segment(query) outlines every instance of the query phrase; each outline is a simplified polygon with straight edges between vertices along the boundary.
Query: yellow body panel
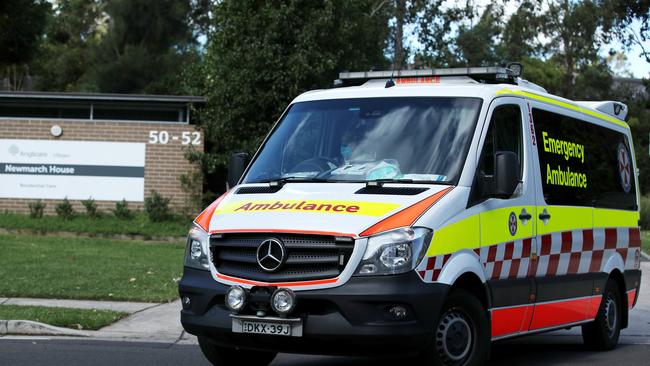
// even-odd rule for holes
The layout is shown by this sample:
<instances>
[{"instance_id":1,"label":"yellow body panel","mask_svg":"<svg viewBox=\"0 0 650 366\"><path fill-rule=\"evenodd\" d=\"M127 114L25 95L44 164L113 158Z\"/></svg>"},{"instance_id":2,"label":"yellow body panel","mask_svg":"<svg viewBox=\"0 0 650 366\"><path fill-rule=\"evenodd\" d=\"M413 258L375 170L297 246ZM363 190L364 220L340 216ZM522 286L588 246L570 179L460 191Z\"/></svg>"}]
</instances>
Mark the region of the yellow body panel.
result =
<instances>
[{"instance_id":1,"label":"yellow body panel","mask_svg":"<svg viewBox=\"0 0 650 366\"><path fill-rule=\"evenodd\" d=\"M480 247L480 224L479 215L473 215L434 231L432 241L425 256L429 257L444 254L453 253L462 249L472 249Z\"/></svg>"},{"instance_id":2,"label":"yellow body panel","mask_svg":"<svg viewBox=\"0 0 650 366\"><path fill-rule=\"evenodd\" d=\"M594 228L621 227L634 227L639 226L639 212L635 211L630 211L610 209L598 209L594 209Z\"/></svg>"},{"instance_id":3,"label":"yellow body panel","mask_svg":"<svg viewBox=\"0 0 650 366\"><path fill-rule=\"evenodd\" d=\"M534 213L535 207L531 205L529 206L517 206L501 208L483 212L480 214L481 226L481 246L487 246L510 241L518 239L532 237L534 234ZM515 235L511 235L508 224L510 213L514 213L517 221L517 230ZM524 226L518 218L523 208L533 217Z\"/></svg>"},{"instance_id":4,"label":"yellow body panel","mask_svg":"<svg viewBox=\"0 0 650 366\"><path fill-rule=\"evenodd\" d=\"M538 219L538 235L556 232L569 231L579 229L588 229L592 228L593 218L593 208L589 207L561 206L538 206L537 210L537 214L541 213L545 208L551 216L546 225L541 222L543 221Z\"/></svg>"}]
</instances>

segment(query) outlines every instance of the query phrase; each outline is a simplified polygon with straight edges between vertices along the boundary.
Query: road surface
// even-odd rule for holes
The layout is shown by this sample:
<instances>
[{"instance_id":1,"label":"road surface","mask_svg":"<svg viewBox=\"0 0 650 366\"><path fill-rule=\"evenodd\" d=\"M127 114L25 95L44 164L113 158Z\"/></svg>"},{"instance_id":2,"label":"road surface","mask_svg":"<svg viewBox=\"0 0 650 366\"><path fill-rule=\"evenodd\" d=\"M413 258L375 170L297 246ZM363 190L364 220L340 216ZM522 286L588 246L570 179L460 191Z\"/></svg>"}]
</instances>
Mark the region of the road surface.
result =
<instances>
[{"instance_id":1,"label":"road surface","mask_svg":"<svg viewBox=\"0 0 650 366\"><path fill-rule=\"evenodd\" d=\"M0 365L23 366L91 365L96 366L142 365L160 366L175 365L209 366L196 345L156 343L106 341L88 340L70 340L32 338L21 339L0 339ZM591 366L632 365L639 366L650 365L650 344L622 344L614 351L601 353L585 350L577 336L536 336L501 343L494 346L492 358L489 365L533 366L538 365L587 365ZM329 357L293 355L281 354L272 365L297 366L301 365L318 366L365 366L394 365L396 360L366 359L343 357ZM412 364L411 360L401 359L397 361L404 365Z\"/></svg>"}]
</instances>

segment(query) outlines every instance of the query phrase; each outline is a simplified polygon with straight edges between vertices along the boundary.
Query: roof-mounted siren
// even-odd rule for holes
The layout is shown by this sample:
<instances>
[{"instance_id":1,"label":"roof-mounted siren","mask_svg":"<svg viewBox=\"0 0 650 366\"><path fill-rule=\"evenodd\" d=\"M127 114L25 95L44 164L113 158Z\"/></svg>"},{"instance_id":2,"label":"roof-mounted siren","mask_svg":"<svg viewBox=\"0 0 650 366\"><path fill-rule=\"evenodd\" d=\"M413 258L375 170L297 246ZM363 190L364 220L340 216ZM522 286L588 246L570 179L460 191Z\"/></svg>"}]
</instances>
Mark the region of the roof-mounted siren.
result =
<instances>
[{"instance_id":1,"label":"roof-mounted siren","mask_svg":"<svg viewBox=\"0 0 650 366\"><path fill-rule=\"evenodd\" d=\"M588 101L581 101L576 103L580 105L594 109L618 119L627 122L629 118L628 113L628 107L623 103L616 101L602 101L598 102Z\"/></svg>"},{"instance_id":2,"label":"roof-mounted siren","mask_svg":"<svg viewBox=\"0 0 650 366\"><path fill-rule=\"evenodd\" d=\"M338 79L334 81L333 87L362 85L371 80L382 80L384 81L394 79L397 84L404 83L438 83L442 81L446 78L450 80L460 77L467 77L463 80L474 82L490 84L505 83L517 85L520 79L519 77L523 69L522 65L518 63L511 63L506 67L497 66L493 67L444 68L430 69L396 70L378 71L352 72L341 72Z\"/></svg>"},{"instance_id":3,"label":"roof-mounted siren","mask_svg":"<svg viewBox=\"0 0 650 366\"><path fill-rule=\"evenodd\" d=\"M523 72L523 66L521 63L517 62L511 62L506 65L507 70L508 68L512 74L515 78L518 78L522 76Z\"/></svg>"},{"instance_id":4,"label":"roof-mounted siren","mask_svg":"<svg viewBox=\"0 0 650 366\"><path fill-rule=\"evenodd\" d=\"M506 65L507 69L511 70L514 75L516 80L515 84L521 87L539 91L546 93L547 91L546 89L538 85L527 80L521 78L524 69L522 64L518 62L511 62Z\"/></svg>"}]
</instances>

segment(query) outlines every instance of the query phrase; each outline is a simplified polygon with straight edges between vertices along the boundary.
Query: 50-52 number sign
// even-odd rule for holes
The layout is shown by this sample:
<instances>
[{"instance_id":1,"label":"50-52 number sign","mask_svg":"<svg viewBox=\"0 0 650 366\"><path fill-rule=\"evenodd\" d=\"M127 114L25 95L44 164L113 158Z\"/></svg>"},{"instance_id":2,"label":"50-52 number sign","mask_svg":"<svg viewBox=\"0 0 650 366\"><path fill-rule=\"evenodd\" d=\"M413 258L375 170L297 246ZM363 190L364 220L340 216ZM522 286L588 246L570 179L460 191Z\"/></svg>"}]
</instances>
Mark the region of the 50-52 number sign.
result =
<instances>
[{"instance_id":1,"label":"50-52 number sign","mask_svg":"<svg viewBox=\"0 0 650 366\"><path fill-rule=\"evenodd\" d=\"M170 135L168 131L161 131L153 130L149 132L149 138L148 143L153 144L167 144L171 141L176 141L181 140L182 145L199 145L201 142L201 133L196 131L194 132L186 131L182 132L180 136L178 135Z\"/></svg>"}]
</instances>

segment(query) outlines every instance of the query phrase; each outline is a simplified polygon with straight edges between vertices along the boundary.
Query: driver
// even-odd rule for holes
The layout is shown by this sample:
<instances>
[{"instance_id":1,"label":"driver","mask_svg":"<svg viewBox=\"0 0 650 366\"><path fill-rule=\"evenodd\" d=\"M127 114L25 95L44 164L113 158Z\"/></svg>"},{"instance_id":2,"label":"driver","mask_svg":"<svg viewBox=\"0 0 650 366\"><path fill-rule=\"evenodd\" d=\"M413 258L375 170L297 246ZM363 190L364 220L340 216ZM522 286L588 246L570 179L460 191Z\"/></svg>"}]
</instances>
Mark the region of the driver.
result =
<instances>
[{"instance_id":1,"label":"driver","mask_svg":"<svg viewBox=\"0 0 650 366\"><path fill-rule=\"evenodd\" d=\"M352 161L374 161L376 158L376 151L367 151L368 144L364 141L369 130L367 123L362 120L357 123L352 125L346 129L341 138L340 149L343 164L348 164Z\"/></svg>"},{"instance_id":2,"label":"driver","mask_svg":"<svg viewBox=\"0 0 650 366\"><path fill-rule=\"evenodd\" d=\"M390 159L384 159L377 162L377 152L371 142L366 140L369 134L370 136L375 125L370 125L367 121L362 120L355 124L351 124L349 128L345 130L341 138L340 148L340 152L342 159L342 163L339 168L332 171L332 175L364 177L362 179L370 180L395 178L401 175L397 161Z\"/></svg>"}]
</instances>

